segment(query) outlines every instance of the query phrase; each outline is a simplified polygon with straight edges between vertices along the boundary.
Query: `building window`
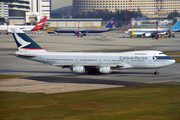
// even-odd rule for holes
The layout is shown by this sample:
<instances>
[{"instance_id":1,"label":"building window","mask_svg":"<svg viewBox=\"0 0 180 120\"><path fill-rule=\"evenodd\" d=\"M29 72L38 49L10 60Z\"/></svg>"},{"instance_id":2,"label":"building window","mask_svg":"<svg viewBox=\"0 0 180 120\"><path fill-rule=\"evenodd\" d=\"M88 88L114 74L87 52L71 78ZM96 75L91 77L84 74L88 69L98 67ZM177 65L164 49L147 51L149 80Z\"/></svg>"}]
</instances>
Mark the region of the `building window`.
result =
<instances>
[{"instance_id":1,"label":"building window","mask_svg":"<svg viewBox=\"0 0 180 120\"><path fill-rule=\"evenodd\" d=\"M40 0L43 2L49 2L49 0Z\"/></svg>"},{"instance_id":2,"label":"building window","mask_svg":"<svg viewBox=\"0 0 180 120\"><path fill-rule=\"evenodd\" d=\"M49 5L42 5L42 7L49 7Z\"/></svg>"}]
</instances>

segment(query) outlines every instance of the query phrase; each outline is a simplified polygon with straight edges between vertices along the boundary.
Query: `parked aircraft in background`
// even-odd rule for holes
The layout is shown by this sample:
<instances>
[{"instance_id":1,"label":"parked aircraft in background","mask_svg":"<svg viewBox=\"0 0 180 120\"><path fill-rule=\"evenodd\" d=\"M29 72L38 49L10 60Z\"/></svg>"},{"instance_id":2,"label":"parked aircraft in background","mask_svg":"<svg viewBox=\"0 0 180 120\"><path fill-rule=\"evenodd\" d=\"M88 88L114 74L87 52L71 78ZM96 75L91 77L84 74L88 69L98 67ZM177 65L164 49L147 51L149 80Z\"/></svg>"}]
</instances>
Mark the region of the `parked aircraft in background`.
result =
<instances>
[{"instance_id":1,"label":"parked aircraft in background","mask_svg":"<svg viewBox=\"0 0 180 120\"><path fill-rule=\"evenodd\" d=\"M48 52L46 51L35 42L21 30L18 28L12 28L12 34L19 50L14 54L18 57L35 61L49 64L54 66L72 69L70 70L74 72L81 73L88 72L88 74L110 73L111 73L112 70L131 69L158 69L153 73L155 74L159 74L158 71L159 68L168 66L175 63L175 60L164 54L160 51L154 51L156 50L150 51L136 51L117 53L104 53L80 52Z\"/></svg>"},{"instance_id":2,"label":"parked aircraft in background","mask_svg":"<svg viewBox=\"0 0 180 120\"><path fill-rule=\"evenodd\" d=\"M45 22L47 18L47 16L45 16L39 23L34 26L30 26L24 25L25 26L11 25L6 26L8 25L0 25L0 30L5 31L7 31L7 27L8 28L8 32L11 32L11 28L19 28L25 31L37 31L38 29L38 32L41 28L42 30L45 24Z\"/></svg>"},{"instance_id":3,"label":"parked aircraft in background","mask_svg":"<svg viewBox=\"0 0 180 120\"><path fill-rule=\"evenodd\" d=\"M110 31L114 29L113 26L115 21L115 17L114 17L103 27L57 27L54 31L58 33L73 33L77 35L79 34L82 35L86 35L86 33L99 33L106 32Z\"/></svg>"},{"instance_id":4,"label":"parked aircraft in background","mask_svg":"<svg viewBox=\"0 0 180 120\"><path fill-rule=\"evenodd\" d=\"M140 35L148 37L152 37L156 36L157 31L158 33L158 35L169 35L167 36L172 37L174 32L180 32L180 20L176 22L171 28L165 29L157 29L159 30L155 29L128 29L128 31L125 31L125 33L131 36L132 38L133 36L134 35Z\"/></svg>"}]
</instances>

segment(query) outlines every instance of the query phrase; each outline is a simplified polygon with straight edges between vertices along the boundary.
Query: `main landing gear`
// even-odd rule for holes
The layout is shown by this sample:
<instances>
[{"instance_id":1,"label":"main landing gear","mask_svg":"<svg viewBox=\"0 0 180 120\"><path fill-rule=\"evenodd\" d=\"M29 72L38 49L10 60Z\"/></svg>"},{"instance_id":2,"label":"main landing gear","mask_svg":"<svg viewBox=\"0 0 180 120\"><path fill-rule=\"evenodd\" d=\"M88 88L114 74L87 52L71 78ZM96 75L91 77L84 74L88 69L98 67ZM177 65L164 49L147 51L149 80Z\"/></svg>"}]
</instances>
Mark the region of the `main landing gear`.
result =
<instances>
[{"instance_id":1,"label":"main landing gear","mask_svg":"<svg viewBox=\"0 0 180 120\"><path fill-rule=\"evenodd\" d=\"M86 33L83 33L83 36L86 36Z\"/></svg>"},{"instance_id":2,"label":"main landing gear","mask_svg":"<svg viewBox=\"0 0 180 120\"><path fill-rule=\"evenodd\" d=\"M154 73L156 75L160 74L159 73L159 69L156 69Z\"/></svg>"},{"instance_id":3,"label":"main landing gear","mask_svg":"<svg viewBox=\"0 0 180 120\"><path fill-rule=\"evenodd\" d=\"M97 70L99 69L94 68L88 71L89 76L90 75L97 75L101 73Z\"/></svg>"}]
</instances>

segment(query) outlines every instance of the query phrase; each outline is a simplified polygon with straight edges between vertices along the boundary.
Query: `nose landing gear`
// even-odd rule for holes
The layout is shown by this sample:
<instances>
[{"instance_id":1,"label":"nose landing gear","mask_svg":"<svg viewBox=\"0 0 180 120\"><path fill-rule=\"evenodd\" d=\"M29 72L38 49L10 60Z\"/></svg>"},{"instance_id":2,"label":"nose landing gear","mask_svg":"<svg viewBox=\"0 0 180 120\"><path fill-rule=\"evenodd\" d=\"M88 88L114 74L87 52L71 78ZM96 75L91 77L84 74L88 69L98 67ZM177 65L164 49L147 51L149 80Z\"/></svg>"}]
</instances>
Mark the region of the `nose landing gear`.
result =
<instances>
[{"instance_id":1,"label":"nose landing gear","mask_svg":"<svg viewBox=\"0 0 180 120\"><path fill-rule=\"evenodd\" d=\"M154 73L156 75L160 74L159 73L159 69L156 69Z\"/></svg>"}]
</instances>

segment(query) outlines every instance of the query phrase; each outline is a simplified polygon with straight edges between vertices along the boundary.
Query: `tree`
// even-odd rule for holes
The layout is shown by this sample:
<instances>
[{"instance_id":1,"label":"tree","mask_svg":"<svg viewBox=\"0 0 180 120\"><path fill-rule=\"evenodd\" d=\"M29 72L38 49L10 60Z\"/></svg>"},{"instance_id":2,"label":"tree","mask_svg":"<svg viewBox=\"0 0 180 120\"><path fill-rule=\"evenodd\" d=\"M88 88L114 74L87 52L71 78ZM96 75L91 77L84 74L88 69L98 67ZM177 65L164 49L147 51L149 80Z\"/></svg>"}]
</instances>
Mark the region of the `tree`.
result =
<instances>
[{"instance_id":1,"label":"tree","mask_svg":"<svg viewBox=\"0 0 180 120\"><path fill-rule=\"evenodd\" d=\"M177 19L174 19L173 22L173 26L177 21Z\"/></svg>"},{"instance_id":2,"label":"tree","mask_svg":"<svg viewBox=\"0 0 180 120\"><path fill-rule=\"evenodd\" d=\"M0 18L0 24L4 24L6 22L5 19L6 18Z\"/></svg>"},{"instance_id":3,"label":"tree","mask_svg":"<svg viewBox=\"0 0 180 120\"><path fill-rule=\"evenodd\" d=\"M179 16L179 13L176 11L178 10L173 10L175 11L171 13L166 17L170 20L174 20L176 16L177 18Z\"/></svg>"},{"instance_id":4,"label":"tree","mask_svg":"<svg viewBox=\"0 0 180 120\"><path fill-rule=\"evenodd\" d=\"M105 21L109 21L112 17L116 17L116 25L119 26L124 25L125 19L125 10L117 10L114 12L110 11L107 9L102 9L98 10L94 9L93 11L79 13L77 12L76 11L74 15L73 13L73 18L101 18ZM142 17L142 14L139 8L138 7L138 11L133 10L132 12L131 10L131 17L134 18L139 17L137 16ZM126 23L129 24L130 20L130 11L126 10Z\"/></svg>"},{"instance_id":5,"label":"tree","mask_svg":"<svg viewBox=\"0 0 180 120\"><path fill-rule=\"evenodd\" d=\"M140 17L142 17L142 14L140 8L138 7L137 15Z\"/></svg>"}]
</instances>

